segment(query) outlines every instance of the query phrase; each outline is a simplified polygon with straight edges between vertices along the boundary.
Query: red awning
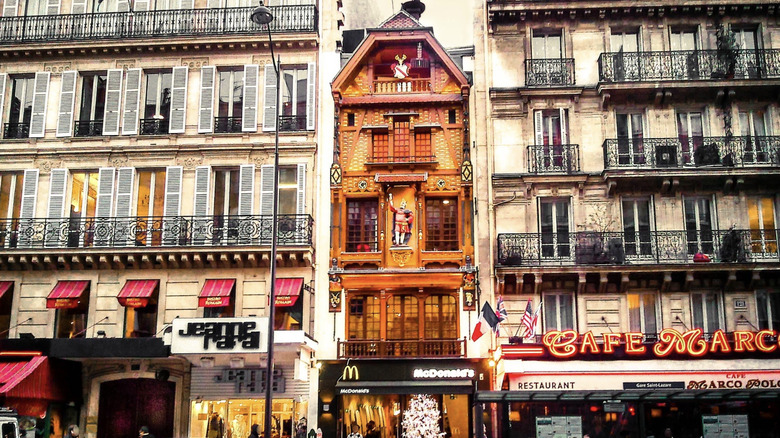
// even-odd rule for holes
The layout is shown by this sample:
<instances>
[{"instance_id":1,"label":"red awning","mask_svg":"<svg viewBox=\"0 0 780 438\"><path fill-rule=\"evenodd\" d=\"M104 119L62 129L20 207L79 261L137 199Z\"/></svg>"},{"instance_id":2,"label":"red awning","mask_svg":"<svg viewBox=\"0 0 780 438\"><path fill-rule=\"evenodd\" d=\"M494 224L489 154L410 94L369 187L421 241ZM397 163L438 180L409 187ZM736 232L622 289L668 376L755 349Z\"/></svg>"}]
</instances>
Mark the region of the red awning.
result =
<instances>
[{"instance_id":1,"label":"red awning","mask_svg":"<svg viewBox=\"0 0 780 438\"><path fill-rule=\"evenodd\" d=\"M86 281L59 281L47 297L47 308L74 308L78 307L78 300L83 292L86 290L89 285L89 281L85 280Z\"/></svg>"},{"instance_id":2,"label":"red awning","mask_svg":"<svg viewBox=\"0 0 780 438\"><path fill-rule=\"evenodd\" d=\"M0 281L0 298L13 286L14 282L12 281Z\"/></svg>"},{"instance_id":3,"label":"red awning","mask_svg":"<svg viewBox=\"0 0 780 438\"><path fill-rule=\"evenodd\" d=\"M215 279L213 280L206 280L203 288L199 296L199 307L222 307L230 305L230 294L235 284L235 279Z\"/></svg>"},{"instance_id":4,"label":"red awning","mask_svg":"<svg viewBox=\"0 0 780 438\"><path fill-rule=\"evenodd\" d=\"M146 307L154 291L157 287L159 283L159 280L128 280L117 297L120 304L125 307L138 308Z\"/></svg>"},{"instance_id":5,"label":"red awning","mask_svg":"<svg viewBox=\"0 0 780 438\"><path fill-rule=\"evenodd\" d=\"M5 404L16 409L21 416L34 416L38 417L44 415L50 401L60 399L55 381L50 370L47 357L38 355L27 358L15 358L0 354L0 395L5 396Z\"/></svg>"},{"instance_id":6,"label":"red awning","mask_svg":"<svg viewBox=\"0 0 780 438\"><path fill-rule=\"evenodd\" d=\"M294 305L300 296L302 286L303 282L303 278L282 278L277 280L276 278L274 295L275 299L275 306L280 307L289 307Z\"/></svg>"}]
</instances>

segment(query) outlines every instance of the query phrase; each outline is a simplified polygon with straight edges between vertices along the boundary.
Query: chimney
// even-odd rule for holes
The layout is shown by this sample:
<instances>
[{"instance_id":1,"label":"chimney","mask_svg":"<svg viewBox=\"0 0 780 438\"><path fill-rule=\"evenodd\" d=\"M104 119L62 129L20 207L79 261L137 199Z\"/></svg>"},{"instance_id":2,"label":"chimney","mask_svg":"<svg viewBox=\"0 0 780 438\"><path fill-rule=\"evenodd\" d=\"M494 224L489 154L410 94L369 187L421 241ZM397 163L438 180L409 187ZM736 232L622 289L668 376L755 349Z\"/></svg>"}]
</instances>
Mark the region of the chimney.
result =
<instances>
[{"instance_id":1,"label":"chimney","mask_svg":"<svg viewBox=\"0 0 780 438\"><path fill-rule=\"evenodd\" d=\"M408 13L413 17L418 20L420 19L421 15L425 10L425 5L419 0L411 0L403 3L401 8Z\"/></svg>"}]
</instances>

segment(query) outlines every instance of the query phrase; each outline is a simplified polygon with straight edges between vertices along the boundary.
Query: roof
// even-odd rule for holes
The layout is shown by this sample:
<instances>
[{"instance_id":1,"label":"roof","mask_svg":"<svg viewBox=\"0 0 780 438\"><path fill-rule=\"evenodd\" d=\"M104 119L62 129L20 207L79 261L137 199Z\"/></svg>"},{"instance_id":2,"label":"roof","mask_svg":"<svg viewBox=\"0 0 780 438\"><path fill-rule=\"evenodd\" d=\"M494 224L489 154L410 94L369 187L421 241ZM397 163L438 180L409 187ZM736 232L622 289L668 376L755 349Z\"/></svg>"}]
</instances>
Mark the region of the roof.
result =
<instances>
[{"instance_id":1,"label":"roof","mask_svg":"<svg viewBox=\"0 0 780 438\"><path fill-rule=\"evenodd\" d=\"M378 26L377 29L399 29L422 28L426 28L418 20L411 16L408 12L402 10L387 19Z\"/></svg>"}]
</instances>

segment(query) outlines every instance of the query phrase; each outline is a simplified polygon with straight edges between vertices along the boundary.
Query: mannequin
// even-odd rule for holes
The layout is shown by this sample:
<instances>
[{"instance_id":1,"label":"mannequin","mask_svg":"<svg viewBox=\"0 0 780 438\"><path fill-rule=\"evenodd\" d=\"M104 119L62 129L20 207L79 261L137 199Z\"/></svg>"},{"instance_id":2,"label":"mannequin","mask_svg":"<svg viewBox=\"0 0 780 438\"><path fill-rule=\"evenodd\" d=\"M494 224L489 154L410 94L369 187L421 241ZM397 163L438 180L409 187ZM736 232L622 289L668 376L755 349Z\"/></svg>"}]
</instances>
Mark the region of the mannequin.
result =
<instances>
[{"instance_id":1,"label":"mannequin","mask_svg":"<svg viewBox=\"0 0 780 438\"><path fill-rule=\"evenodd\" d=\"M207 431L206 438L222 438L224 435L224 426L223 421L217 412L213 412L210 417L207 424Z\"/></svg>"}]
</instances>

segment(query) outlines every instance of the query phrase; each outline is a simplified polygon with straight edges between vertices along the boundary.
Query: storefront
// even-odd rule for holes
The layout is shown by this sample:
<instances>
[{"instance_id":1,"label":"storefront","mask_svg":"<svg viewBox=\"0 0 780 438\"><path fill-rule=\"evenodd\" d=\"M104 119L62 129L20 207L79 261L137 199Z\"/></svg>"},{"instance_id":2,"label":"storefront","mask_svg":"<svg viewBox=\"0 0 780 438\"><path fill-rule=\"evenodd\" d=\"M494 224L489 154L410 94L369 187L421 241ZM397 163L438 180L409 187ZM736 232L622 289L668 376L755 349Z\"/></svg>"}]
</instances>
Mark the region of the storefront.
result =
<instances>
[{"instance_id":1,"label":"storefront","mask_svg":"<svg viewBox=\"0 0 780 438\"><path fill-rule=\"evenodd\" d=\"M370 422L378 429L382 438L402 437L404 430L404 416L409 415L432 415L444 437L465 438L473 436L473 395L477 389L488 390L491 373L485 361L476 359L446 359L422 360L388 360L378 361L364 360L332 361L324 362L320 371L319 425L325 438L344 438L355 424L364 436ZM429 409L425 412L415 412L423 398Z\"/></svg>"},{"instance_id":2,"label":"storefront","mask_svg":"<svg viewBox=\"0 0 780 438\"><path fill-rule=\"evenodd\" d=\"M570 333L564 337L546 336L543 344L502 346L502 360L496 365L501 390L479 392L475 399L485 408L481 419L490 438L525 437L549 438L556 437L663 437L667 427L675 438L724 437L780 437L780 359L777 338L773 333L754 332L718 333L706 338L695 331L683 333L668 331L655 342L642 342L642 335L612 333L605 337Z\"/></svg>"}]
</instances>

